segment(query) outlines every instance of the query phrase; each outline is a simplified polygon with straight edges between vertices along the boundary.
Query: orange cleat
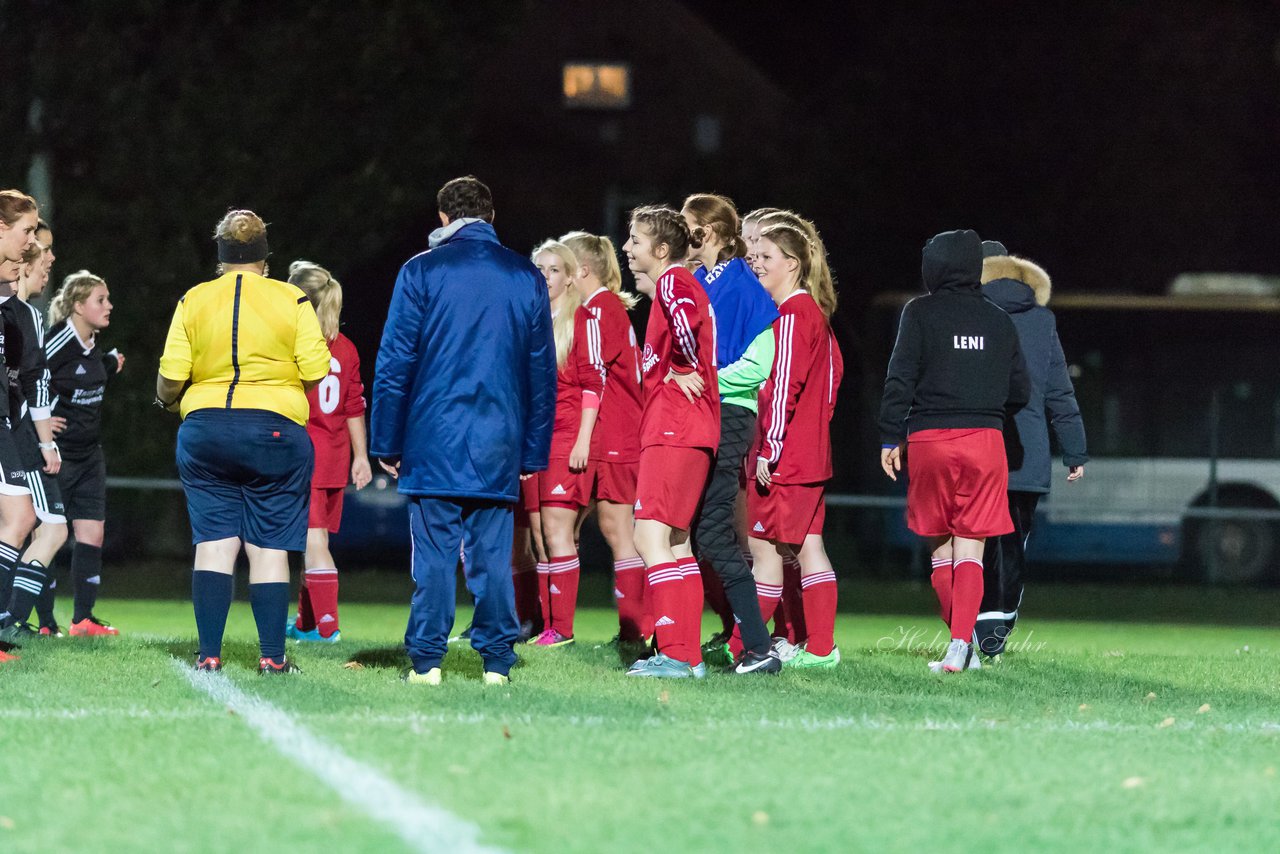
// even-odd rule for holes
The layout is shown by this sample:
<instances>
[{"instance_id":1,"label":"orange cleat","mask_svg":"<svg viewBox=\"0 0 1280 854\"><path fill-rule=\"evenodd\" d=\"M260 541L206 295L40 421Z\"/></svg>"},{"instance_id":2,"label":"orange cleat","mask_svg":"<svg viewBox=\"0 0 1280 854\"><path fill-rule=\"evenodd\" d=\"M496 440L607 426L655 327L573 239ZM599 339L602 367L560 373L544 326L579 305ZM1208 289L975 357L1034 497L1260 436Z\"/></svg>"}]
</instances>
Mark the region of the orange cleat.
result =
<instances>
[{"instance_id":1,"label":"orange cleat","mask_svg":"<svg viewBox=\"0 0 1280 854\"><path fill-rule=\"evenodd\" d=\"M7 662L20 660L20 657L0 650L0 665Z\"/></svg>"},{"instance_id":2,"label":"orange cleat","mask_svg":"<svg viewBox=\"0 0 1280 854\"><path fill-rule=\"evenodd\" d=\"M95 617L91 616L83 620L71 624L69 633L72 637L87 636L119 636L119 630L100 620Z\"/></svg>"}]
</instances>

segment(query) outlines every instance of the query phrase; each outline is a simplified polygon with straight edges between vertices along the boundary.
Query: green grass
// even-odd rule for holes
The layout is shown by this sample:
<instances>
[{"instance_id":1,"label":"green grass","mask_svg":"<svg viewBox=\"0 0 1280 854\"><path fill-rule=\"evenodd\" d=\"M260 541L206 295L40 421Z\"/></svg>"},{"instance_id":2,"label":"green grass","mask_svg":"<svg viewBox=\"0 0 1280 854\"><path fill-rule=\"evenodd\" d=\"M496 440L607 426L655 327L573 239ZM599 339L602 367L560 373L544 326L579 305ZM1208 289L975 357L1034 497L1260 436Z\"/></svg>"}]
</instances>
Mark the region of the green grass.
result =
<instances>
[{"instance_id":1,"label":"green grass","mask_svg":"<svg viewBox=\"0 0 1280 854\"><path fill-rule=\"evenodd\" d=\"M836 636L846 660L836 671L744 680L715 675L700 683L625 680L617 656L600 644L614 632L611 612L593 609L582 613L575 648L527 651L508 688L484 688L477 655L463 648L450 653L439 689L411 688L398 681L404 605L344 604L344 643L295 649L302 677L266 680L256 676L252 621L246 605L236 604L228 632L227 679L288 713L321 739L422 797L482 827L484 842L514 850L556 852L994 850L1280 850L1280 778L1280 629L1249 626L1181 625L1026 619L1019 644L999 667L957 676L933 676L923 664L940 623L924 615L842 616ZM98 609L127 633L116 640L33 643L19 662L0 668L0 745L11 772L0 776L0 851L73 849L137 851L405 850L401 840L265 745L243 721L192 687L171 662L195 649L190 609L184 602L116 600Z\"/></svg>"}]
</instances>

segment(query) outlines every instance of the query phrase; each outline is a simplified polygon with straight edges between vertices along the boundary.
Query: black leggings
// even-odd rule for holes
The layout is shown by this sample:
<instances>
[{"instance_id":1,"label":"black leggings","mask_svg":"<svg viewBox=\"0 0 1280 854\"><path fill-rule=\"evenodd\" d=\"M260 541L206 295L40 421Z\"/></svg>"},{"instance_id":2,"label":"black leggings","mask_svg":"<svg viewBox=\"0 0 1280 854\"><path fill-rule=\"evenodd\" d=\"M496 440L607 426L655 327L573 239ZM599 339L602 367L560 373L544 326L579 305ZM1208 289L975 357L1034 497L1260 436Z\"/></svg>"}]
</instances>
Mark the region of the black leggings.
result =
<instances>
[{"instance_id":1,"label":"black leggings","mask_svg":"<svg viewBox=\"0 0 1280 854\"><path fill-rule=\"evenodd\" d=\"M710 564L723 583L726 598L738 621L744 648L761 653L769 650L771 639L761 616L754 578L742 552L743 546L738 537L735 522L735 508L743 462L755 435L756 414L741 406L721 404L721 436L713 472L705 491L699 516L693 530L694 547L700 561Z\"/></svg>"}]
</instances>

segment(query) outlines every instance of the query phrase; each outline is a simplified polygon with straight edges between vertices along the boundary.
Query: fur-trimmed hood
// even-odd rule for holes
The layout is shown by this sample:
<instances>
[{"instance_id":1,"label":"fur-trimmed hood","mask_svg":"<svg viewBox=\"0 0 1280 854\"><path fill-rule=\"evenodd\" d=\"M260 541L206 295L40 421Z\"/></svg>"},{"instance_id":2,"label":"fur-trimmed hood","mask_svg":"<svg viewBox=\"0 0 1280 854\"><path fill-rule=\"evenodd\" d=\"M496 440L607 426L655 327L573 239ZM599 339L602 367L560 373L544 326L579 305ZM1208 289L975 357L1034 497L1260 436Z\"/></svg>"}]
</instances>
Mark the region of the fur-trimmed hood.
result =
<instances>
[{"instance_id":1,"label":"fur-trimmed hood","mask_svg":"<svg viewBox=\"0 0 1280 854\"><path fill-rule=\"evenodd\" d=\"M1043 306L1048 304L1051 294L1051 280L1046 271L1032 261L1016 256L994 256L983 259L981 281L983 285L1003 278L1023 283L1032 289L1037 304Z\"/></svg>"}]
</instances>

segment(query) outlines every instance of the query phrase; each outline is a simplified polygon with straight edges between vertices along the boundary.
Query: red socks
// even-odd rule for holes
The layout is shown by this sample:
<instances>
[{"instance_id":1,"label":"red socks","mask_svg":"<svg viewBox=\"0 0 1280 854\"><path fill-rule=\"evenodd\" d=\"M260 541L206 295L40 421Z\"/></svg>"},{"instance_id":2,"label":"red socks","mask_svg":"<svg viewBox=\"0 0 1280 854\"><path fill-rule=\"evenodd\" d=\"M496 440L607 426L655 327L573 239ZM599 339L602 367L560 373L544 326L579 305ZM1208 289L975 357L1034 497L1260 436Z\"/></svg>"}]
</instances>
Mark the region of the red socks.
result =
<instances>
[{"instance_id":1,"label":"red socks","mask_svg":"<svg viewBox=\"0 0 1280 854\"><path fill-rule=\"evenodd\" d=\"M298 605L295 626L298 630L306 632L315 629L316 625L314 613L307 582L307 577L305 571L298 592Z\"/></svg>"},{"instance_id":2,"label":"red socks","mask_svg":"<svg viewBox=\"0 0 1280 854\"><path fill-rule=\"evenodd\" d=\"M651 602L654 621L655 640L659 652L679 661L691 662L695 650L689 648L689 633L686 626L687 621L685 604L683 572L676 562L655 564L648 571L647 578L649 586L647 600Z\"/></svg>"},{"instance_id":3,"label":"red socks","mask_svg":"<svg viewBox=\"0 0 1280 854\"><path fill-rule=\"evenodd\" d=\"M572 637L580 574L580 564L577 555L568 555L561 557L552 557L549 564L548 586L551 622L547 625L564 637Z\"/></svg>"},{"instance_id":4,"label":"red socks","mask_svg":"<svg viewBox=\"0 0 1280 854\"><path fill-rule=\"evenodd\" d=\"M757 596L762 618L766 626L776 612L783 590L782 585L772 585L756 581ZM744 651L739 628L735 626L729 642L730 650L735 659Z\"/></svg>"},{"instance_id":5,"label":"red socks","mask_svg":"<svg viewBox=\"0 0 1280 854\"><path fill-rule=\"evenodd\" d=\"M644 631L644 592L646 583L643 559L637 557L615 560L614 565L615 582L614 593L617 604L619 620L619 636L622 641L640 641L647 635Z\"/></svg>"},{"instance_id":6,"label":"red socks","mask_svg":"<svg viewBox=\"0 0 1280 854\"><path fill-rule=\"evenodd\" d=\"M828 656L834 647L834 627L837 605L837 586L835 572L827 571L804 576L800 579L805 613L808 626L808 635L805 649L810 653L817 656Z\"/></svg>"},{"instance_id":7,"label":"red socks","mask_svg":"<svg viewBox=\"0 0 1280 854\"><path fill-rule=\"evenodd\" d=\"M319 630L320 637L329 638L339 629L338 614L338 571L332 568L305 569L304 576L304 588L309 602L313 627ZM303 622L300 608L299 623ZM299 624L304 631L310 629Z\"/></svg>"},{"instance_id":8,"label":"red socks","mask_svg":"<svg viewBox=\"0 0 1280 854\"><path fill-rule=\"evenodd\" d=\"M552 627L551 608L551 601L549 589L550 585L550 565L545 562L536 562L536 571L540 607L544 631Z\"/></svg>"},{"instance_id":9,"label":"red socks","mask_svg":"<svg viewBox=\"0 0 1280 854\"><path fill-rule=\"evenodd\" d=\"M684 621L689 643L693 651L693 658L683 659L693 667L702 662L701 651L701 620L704 604L704 589L701 571L696 558L691 556L679 558L677 564L683 576L682 587L685 620Z\"/></svg>"},{"instance_id":10,"label":"red socks","mask_svg":"<svg viewBox=\"0 0 1280 854\"><path fill-rule=\"evenodd\" d=\"M939 614L944 623L950 626L952 611L952 597L953 577L952 562L950 558L933 558L931 562L932 568L931 583L939 601Z\"/></svg>"},{"instance_id":11,"label":"red socks","mask_svg":"<svg viewBox=\"0 0 1280 854\"><path fill-rule=\"evenodd\" d=\"M956 561L953 566L952 608L951 613L951 636L953 640L960 640L967 643L972 641L973 633L983 594L983 563L976 559L967 558Z\"/></svg>"},{"instance_id":12,"label":"red socks","mask_svg":"<svg viewBox=\"0 0 1280 854\"><path fill-rule=\"evenodd\" d=\"M535 560L530 556L526 555L512 560L512 567L515 601L518 618L521 622L536 622L540 615L539 596L539 584Z\"/></svg>"},{"instance_id":13,"label":"red socks","mask_svg":"<svg viewBox=\"0 0 1280 854\"><path fill-rule=\"evenodd\" d=\"M706 603L720 618L723 632L731 633L735 625L735 618L731 607L725 595L722 581L712 565L708 563L699 563Z\"/></svg>"},{"instance_id":14,"label":"red socks","mask_svg":"<svg viewBox=\"0 0 1280 854\"><path fill-rule=\"evenodd\" d=\"M801 568L798 558L786 556L783 560L784 575L783 600L787 622L787 639L793 644L799 645L807 639L808 635L801 584Z\"/></svg>"}]
</instances>

